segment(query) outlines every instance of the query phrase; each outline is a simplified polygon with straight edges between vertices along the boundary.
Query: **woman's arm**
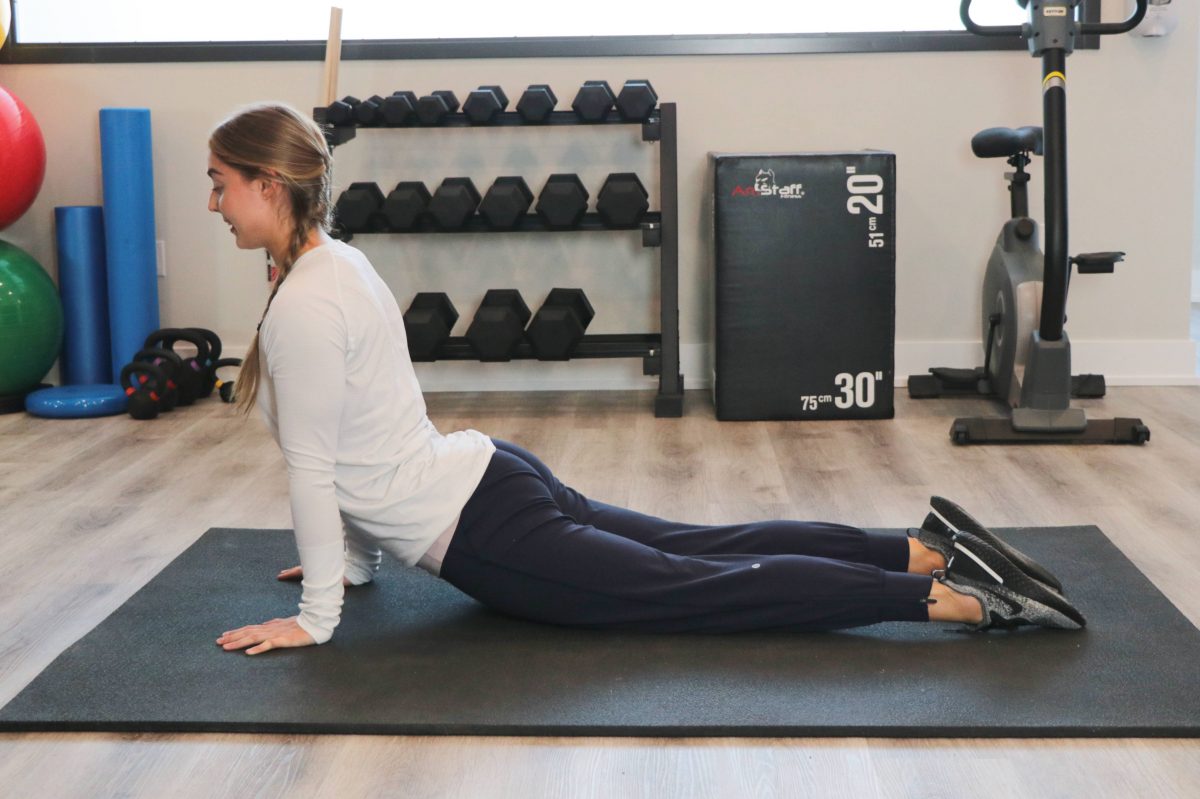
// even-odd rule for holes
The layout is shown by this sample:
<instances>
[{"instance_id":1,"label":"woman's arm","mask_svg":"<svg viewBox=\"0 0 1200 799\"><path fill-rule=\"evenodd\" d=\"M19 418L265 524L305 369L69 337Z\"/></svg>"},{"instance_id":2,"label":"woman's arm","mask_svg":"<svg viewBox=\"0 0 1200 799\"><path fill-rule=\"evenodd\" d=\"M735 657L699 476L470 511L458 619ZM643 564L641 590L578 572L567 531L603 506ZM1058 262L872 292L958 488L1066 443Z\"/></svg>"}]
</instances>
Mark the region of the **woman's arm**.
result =
<instances>
[{"instance_id":1,"label":"woman's arm","mask_svg":"<svg viewBox=\"0 0 1200 799\"><path fill-rule=\"evenodd\" d=\"M372 581L381 564L382 556L381 550L375 540L344 518L343 520L345 536L345 575L349 585L362 585Z\"/></svg>"},{"instance_id":2,"label":"woman's arm","mask_svg":"<svg viewBox=\"0 0 1200 799\"><path fill-rule=\"evenodd\" d=\"M347 587L367 584L373 581L374 575L379 569L382 558L381 550L373 538L358 528L343 515L343 524L345 535L345 567L343 585ZM283 581L293 581L302 579L303 574L301 565L282 569L276 578Z\"/></svg>"},{"instance_id":3,"label":"woman's arm","mask_svg":"<svg viewBox=\"0 0 1200 799\"><path fill-rule=\"evenodd\" d=\"M333 486L345 385L346 331L344 317L334 297L304 292L305 286L296 285L291 292L279 295L262 327L260 341L267 371L273 383L280 445L287 463L290 500L296 541L304 578L298 625L318 643L328 641L339 620L343 598L344 554L341 519Z\"/></svg>"}]
</instances>

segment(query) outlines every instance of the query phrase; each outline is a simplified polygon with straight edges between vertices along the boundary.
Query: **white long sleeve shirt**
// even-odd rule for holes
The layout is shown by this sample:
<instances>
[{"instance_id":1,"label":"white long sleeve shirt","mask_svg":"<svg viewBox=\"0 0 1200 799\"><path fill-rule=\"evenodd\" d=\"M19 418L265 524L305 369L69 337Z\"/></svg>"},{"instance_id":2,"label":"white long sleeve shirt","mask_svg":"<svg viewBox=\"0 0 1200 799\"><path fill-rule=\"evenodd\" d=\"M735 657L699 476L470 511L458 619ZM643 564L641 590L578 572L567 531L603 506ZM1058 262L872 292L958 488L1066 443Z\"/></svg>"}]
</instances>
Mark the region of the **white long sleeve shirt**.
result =
<instances>
[{"instance_id":1,"label":"white long sleeve shirt","mask_svg":"<svg viewBox=\"0 0 1200 799\"><path fill-rule=\"evenodd\" d=\"M260 329L261 379L257 403L286 460L293 522L303 577L298 624L320 644L329 640L340 618L344 576L355 584L369 581L380 560L380 547L411 567L454 522L480 481L495 448L490 438L472 429L442 436L427 417L424 400L409 356L402 315L393 295L361 251L336 241L311 249L298 259L274 299Z\"/></svg>"}]
</instances>

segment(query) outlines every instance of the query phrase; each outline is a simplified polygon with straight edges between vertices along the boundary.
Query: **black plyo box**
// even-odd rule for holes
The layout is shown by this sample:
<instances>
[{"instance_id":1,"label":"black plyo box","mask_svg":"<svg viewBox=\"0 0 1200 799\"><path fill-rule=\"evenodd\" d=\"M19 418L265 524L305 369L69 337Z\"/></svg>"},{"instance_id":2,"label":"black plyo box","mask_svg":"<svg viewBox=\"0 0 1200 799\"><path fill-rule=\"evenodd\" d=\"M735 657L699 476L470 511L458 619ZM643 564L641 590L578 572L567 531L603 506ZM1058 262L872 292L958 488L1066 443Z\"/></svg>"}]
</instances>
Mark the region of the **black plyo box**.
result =
<instances>
[{"instance_id":1,"label":"black plyo box","mask_svg":"<svg viewBox=\"0 0 1200 799\"><path fill-rule=\"evenodd\" d=\"M715 355L714 398L718 420L880 419L893 417L895 297L895 155L884 151L841 153L710 154L709 184L712 194L712 249L715 283Z\"/></svg>"}]
</instances>

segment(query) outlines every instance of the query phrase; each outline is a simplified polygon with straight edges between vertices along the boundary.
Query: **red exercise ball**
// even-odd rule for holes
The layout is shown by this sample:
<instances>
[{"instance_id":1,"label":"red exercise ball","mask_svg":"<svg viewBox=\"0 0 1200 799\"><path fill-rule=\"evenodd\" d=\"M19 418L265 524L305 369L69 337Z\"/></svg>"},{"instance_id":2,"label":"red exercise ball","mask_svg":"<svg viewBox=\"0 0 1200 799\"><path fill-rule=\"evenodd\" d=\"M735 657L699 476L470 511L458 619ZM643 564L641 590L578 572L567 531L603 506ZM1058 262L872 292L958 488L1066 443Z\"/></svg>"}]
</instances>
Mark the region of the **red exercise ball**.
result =
<instances>
[{"instance_id":1,"label":"red exercise ball","mask_svg":"<svg viewBox=\"0 0 1200 799\"><path fill-rule=\"evenodd\" d=\"M17 97L0 86L0 175L4 176L0 189L0 231L14 222L33 204L44 179L46 155L42 133L34 117Z\"/></svg>"}]
</instances>

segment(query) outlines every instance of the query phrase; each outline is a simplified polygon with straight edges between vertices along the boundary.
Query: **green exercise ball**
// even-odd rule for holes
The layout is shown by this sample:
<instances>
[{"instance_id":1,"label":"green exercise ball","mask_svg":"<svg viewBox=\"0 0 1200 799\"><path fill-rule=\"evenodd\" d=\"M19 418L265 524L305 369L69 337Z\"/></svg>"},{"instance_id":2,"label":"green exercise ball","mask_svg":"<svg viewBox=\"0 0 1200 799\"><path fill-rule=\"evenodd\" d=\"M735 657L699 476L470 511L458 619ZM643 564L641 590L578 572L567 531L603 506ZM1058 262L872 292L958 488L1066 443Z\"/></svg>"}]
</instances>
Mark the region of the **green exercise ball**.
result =
<instances>
[{"instance_id":1,"label":"green exercise ball","mask_svg":"<svg viewBox=\"0 0 1200 799\"><path fill-rule=\"evenodd\" d=\"M63 338L64 322L61 301L56 287L47 273L33 257L14 245L0 240L0 396L23 393L37 386L53 365L60 352Z\"/></svg>"}]
</instances>

